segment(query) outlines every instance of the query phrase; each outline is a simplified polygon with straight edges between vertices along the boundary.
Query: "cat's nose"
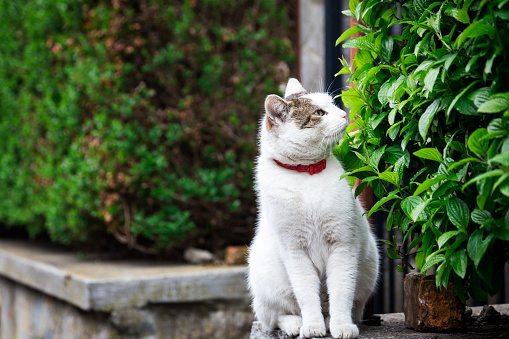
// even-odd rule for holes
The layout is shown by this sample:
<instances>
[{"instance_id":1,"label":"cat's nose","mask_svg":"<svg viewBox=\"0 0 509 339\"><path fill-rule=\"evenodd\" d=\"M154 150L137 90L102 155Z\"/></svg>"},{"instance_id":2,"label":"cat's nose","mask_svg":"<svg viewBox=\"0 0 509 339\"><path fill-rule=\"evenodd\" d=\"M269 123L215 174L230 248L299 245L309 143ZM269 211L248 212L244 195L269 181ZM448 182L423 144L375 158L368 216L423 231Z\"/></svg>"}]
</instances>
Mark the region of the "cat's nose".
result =
<instances>
[{"instance_id":1,"label":"cat's nose","mask_svg":"<svg viewBox=\"0 0 509 339\"><path fill-rule=\"evenodd\" d=\"M346 119L347 115L346 112L341 110L340 113L340 117Z\"/></svg>"}]
</instances>

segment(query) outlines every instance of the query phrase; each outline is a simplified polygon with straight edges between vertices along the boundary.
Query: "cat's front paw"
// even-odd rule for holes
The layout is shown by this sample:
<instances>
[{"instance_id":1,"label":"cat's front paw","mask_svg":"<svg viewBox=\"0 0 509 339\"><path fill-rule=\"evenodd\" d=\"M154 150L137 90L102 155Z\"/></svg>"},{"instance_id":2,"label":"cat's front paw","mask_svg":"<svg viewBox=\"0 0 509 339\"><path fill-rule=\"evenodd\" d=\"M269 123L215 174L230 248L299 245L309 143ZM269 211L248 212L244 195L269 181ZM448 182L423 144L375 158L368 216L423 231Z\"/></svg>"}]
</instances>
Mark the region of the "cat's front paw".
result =
<instances>
[{"instance_id":1,"label":"cat's front paw","mask_svg":"<svg viewBox=\"0 0 509 339\"><path fill-rule=\"evenodd\" d=\"M290 336L295 336L299 335L299 332L302 325L302 319L300 316L292 315L284 315L279 317L278 321L278 325L281 330L282 330Z\"/></svg>"},{"instance_id":2,"label":"cat's front paw","mask_svg":"<svg viewBox=\"0 0 509 339\"><path fill-rule=\"evenodd\" d=\"M333 324L331 321L330 327L330 331L334 339L335 338L356 338L359 336L359 332L358 327L354 324Z\"/></svg>"},{"instance_id":3,"label":"cat's front paw","mask_svg":"<svg viewBox=\"0 0 509 339\"><path fill-rule=\"evenodd\" d=\"M319 319L304 323L300 329L300 336L301 338L305 338L320 337L325 336L326 332L326 329L325 324L323 319L319 320L317 320Z\"/></svg>"}]
</instances>

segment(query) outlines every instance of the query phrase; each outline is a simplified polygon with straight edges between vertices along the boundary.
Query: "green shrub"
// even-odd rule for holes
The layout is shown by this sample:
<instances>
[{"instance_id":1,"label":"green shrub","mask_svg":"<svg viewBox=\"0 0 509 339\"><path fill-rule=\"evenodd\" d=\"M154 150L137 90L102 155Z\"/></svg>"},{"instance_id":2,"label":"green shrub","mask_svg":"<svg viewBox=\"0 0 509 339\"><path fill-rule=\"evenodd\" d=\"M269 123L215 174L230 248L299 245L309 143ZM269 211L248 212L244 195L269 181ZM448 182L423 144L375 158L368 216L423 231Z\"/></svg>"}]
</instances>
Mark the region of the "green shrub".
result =
<instances>
[{"instance_id":1,"label":"green shrub","mask_svg":"<svg viewBox=\"0 0 509 339\"><path fill-rule=\"evenodd\" d=\"M157 252L189 245L216 249L228 244L247 243L251 235L254 216L254 202L251 177L256 143L256 123L262 112L261 104L266 93L273 93L289 74L281 70L293 62L294 54L289 38L292 28L285 0L224 2L220 1L172 1L150 0L137 2L56 0L23 2L0 0L0 113L0 222L7 226L26 227L32 236L48 232L53 240L63 243L97 243L106 233L114 235L121 243L144 252Z\"/></svg>"},{"instance_id":2,"label":"green shrub","mask_svg":"<svg viewBox=\"0 0 509 339\"><path fill-rule=\"evenodd\" d=\"M380 210L388 211L386 228L398 228L411 243L405 252L401 244L389 241L388 256L403 260L397 271L403 272L407 266L409 257L415 254L417 267L423 272L436 265L436 286L447 287L448 281L453 281L458 295L465 301L465 289L473 299L486 300L486 292L492 295L501 290L503 268L509 258L509 71L506 66L509 61L509 5L507 1L439 1L416 0L407 2L370 0L361 2L352 0L346 14L357 19L360 24L350 29L338 39L338 44L356 32L363 32L365 36L350 39L342 46L360 48L351 67L345 62L340 74L350 74L351 87L340 95L354 120L348 135L335 152L344 163L348 177L362 179L357 194L366 186L371 186L379 199L367 215ZM389 28L398 23L403 25L402 35L389 35Z\"/></svg>"}]
</instances>

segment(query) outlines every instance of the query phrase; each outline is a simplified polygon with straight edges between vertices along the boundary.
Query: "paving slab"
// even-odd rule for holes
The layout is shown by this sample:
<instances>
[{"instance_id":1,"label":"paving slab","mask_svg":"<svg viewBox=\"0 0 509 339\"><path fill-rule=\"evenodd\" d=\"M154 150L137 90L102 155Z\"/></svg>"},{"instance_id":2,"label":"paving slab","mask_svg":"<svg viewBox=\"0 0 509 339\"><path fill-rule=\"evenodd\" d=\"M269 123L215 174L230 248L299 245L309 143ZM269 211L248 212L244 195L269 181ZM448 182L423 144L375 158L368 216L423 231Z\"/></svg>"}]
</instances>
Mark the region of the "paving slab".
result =
<instances>
[{"instance_id":1,"label":"paving slab","mask_svg":"<svg viewBox=\"0 0 509 339\"><path fill-rule=\"evenodd\" d=\"M360 334L359 339L401 339L405 338L414 339L436 339L440 338L455 339L504 338L509 338L509 323L479 326L468 325L465 331L454 333L429 333L417 332L411 329L406 328L404 324L404 313L395 313L391 314L381 314L382 321L380 326L375 326L359 325ZM250 339L298 339L301 337L296 337L292 338L278 330L268 333L262 331L260 322L254 321L252 329ZM501 305L493 305L496 310L502 314L509 315L509 304L503 304ZM473 315L474 318L480 314L482 307L472 307ZM332 339L331 335L320 339Z\"/></svg>"},{"instance_id":2,"label":"paving slab","mask_svg":"<svg viewBox=\"0 0 509 339\"><path fill-rule=\"evenodd\" d=\"M148 261L139 261L79 259L75 252L52 244L22 240L0 240L0 275L70 303L84 310L109 311L126 307L140 307L150 303L195 302L219 299L233 300L248 299L245 278L246 266L215 266L181 265Z\"/></svg>"}]
</instances>

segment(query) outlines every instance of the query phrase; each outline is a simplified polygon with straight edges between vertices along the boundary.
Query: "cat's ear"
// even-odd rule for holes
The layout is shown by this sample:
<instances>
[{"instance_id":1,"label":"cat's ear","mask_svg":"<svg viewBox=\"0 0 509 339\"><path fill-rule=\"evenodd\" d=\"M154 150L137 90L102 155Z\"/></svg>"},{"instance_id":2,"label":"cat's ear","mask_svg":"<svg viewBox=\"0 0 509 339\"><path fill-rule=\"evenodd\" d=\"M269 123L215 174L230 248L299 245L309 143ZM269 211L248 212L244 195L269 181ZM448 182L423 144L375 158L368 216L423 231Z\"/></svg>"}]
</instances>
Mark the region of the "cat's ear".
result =
<instances>
[{"instance_id":1,"label":"cat's ear","mask_svg":"<svg viewBox=\"0 0 509 339\"><path fill-rule=\"evenodd\" d=\"M298 80L294 78L290 78L287 84L285 92L285 98L287 98L293 95L301 93L304 94L308 92L306 91Z\"/></svg>"},{"instance_id":2,"label":"cat's ear","mask_svg":"<svg viewBox=\"0 0 509 339\"><path fill-rule=\"evenodd\" d=\"M267 127L270 131L273 126L285 122L289 111L288 103L277 95L268 95L265 101L265 109L267 113Z\"/></svg>"}]
</instances>

